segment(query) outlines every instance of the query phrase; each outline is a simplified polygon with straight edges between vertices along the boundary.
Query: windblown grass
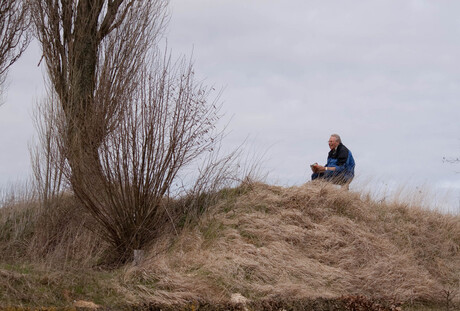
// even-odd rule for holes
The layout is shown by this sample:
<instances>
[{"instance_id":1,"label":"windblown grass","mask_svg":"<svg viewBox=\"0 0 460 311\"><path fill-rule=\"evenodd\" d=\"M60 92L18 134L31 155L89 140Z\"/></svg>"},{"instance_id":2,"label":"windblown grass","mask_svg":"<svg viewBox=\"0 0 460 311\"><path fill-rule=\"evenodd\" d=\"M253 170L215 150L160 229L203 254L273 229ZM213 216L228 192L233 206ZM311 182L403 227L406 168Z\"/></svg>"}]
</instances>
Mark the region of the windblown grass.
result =
<instances>
[{"instance_id":1,"label":"windblown grass","mask_svg":"<svg viewBox=\"0 0 460 311\"><path fill-rule=\"evenodd\" d=\"M0 209L0 275L0 288L10 293L0 297L0 305L35 305L32 301L43 290L48 298L40 300L39 305L65 305L74 300L91 300L102 305L185 304L195 300L225 305L238 293L250 302L269 301L302 301L306 299L336 299L342 297L366 297L391 303L432 303L451 304L458 303L460 296L460 216L447 215L399 203L377 202L358 193L343 190L326 183L308 183L301 186L287 188L247 182L238 187L220 191L207 209L194 221L176 227L177 231L166 230L146 251L145 260L138 266L128 265L113 271L102 271L96 265L104 256L105 247L87 228L91 223L70 196L64 198L49 216L31 205ZM87 282L93 290L81 288Z\"/></svg>"},{"instance_id":2,"label":"windblown grass","mask_svg":"<svg viewBox=\"0 0 460 311\"><path fill-rule=\"evenodd\" d=\"M31 203L8 206L0 209L0 260L8 262L31 262L66 269L70 267L90 267L94 265L97 257L101 256L104 246L89 228L94 225L89 217L87 217L82 208L71 195L66 195L61 198L55 200L49 208L45 209L37 203Z\"/></svg>"},{"instance_id":3,"label":"windblown grass","mask_svg":"<svg viewBox=\"0 0 460 311\"><path fill-rule=\"evenodd\" d=\"M324 183L308 183L299 187L284 188L258 184L250 185L248 189L228 195L201 218L199 224L182 232L179 237L172 242L166 239L158 242L151 253L151 257L142 266L128 269L125 276L125 287L133 290L141 284L143 290L139 292L139 299L161 302L183 300L199 297L207 301L224 301L229 299L234 292L253 300L264 298L283 299L313 297L339 297L345 295L357 295L402 302L427 301L443 301L447 292L459 294L460 264L460 220L458 216L451 216L398 204L381 204L361 199L359 194L345 191Z\"/></svg>"}]
</instances>

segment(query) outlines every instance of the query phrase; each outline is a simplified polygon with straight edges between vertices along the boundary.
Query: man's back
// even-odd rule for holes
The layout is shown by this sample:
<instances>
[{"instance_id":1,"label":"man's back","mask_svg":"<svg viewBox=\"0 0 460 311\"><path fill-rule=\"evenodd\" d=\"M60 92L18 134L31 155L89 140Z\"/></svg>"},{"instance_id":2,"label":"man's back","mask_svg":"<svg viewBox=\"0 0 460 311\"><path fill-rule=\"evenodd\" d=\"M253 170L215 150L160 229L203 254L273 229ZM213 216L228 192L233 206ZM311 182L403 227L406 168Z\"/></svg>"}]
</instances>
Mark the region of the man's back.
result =
<instances>
[{"instance_id":1,"label":"man's back","mask_svg":"<svg viewBox=\"0 0 460 311\"><path fill-rule=\"evenodd\" d=\"M350 150L344 145L341 142L337 147L329 152L326 167L335 167L334 175L338 176L342 176L346 180L351 180L354 176L355 161Z\"/></svg>"}]
</instances>

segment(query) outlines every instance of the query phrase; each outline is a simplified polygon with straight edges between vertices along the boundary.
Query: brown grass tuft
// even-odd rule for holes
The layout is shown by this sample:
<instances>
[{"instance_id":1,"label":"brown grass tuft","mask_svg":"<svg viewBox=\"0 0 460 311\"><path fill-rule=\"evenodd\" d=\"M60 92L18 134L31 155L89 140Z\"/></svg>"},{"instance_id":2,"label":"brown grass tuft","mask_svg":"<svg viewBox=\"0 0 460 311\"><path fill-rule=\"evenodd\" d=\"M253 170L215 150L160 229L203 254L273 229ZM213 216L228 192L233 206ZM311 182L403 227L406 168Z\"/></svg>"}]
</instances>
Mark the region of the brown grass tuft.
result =
<instances>
[{"instance_id":1,"label":"brown grass tuft","mask_svg":"<svg viewBox=\"0 0 460 311\"><path fill-rule=\"evenodd\" d=\"M105 245L88 229L95 225L77 202L73 196L65 195L53 201L47 209L41 207L38 203L18 204L5 207L0 209L0 260L7 262L13 262L17 263L28 262L40 263L48 266L59 267L63 269L74 267L90 267L94 265L105 249Z\"/></svg>"}]
</instances>

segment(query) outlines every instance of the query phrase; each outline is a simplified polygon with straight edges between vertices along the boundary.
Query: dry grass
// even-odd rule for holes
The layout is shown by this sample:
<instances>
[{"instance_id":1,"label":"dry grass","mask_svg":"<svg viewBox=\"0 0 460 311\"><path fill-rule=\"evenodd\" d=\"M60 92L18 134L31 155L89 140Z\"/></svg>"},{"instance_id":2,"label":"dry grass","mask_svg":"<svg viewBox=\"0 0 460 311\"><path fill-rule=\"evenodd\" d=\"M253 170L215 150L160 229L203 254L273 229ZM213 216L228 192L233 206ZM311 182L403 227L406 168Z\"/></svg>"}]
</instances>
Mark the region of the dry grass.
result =
<instances>
[{"instance_id":1,"label":"dry grass","mask_svg":"<svg viewBox=\"0 0 460 311\"><path fill-rule=\"evenodd\" d=\"M40 288L49 296L48 303L66 305L67 297L72 300L91 300L101 305L154 303L173 304L201 301L224 304L238 293L253 302L264 300L279 301L348 297L362 295L372 299L382 299L388 302L436 302L444 305L458 303L460 296L460 217L394 203L380 203L364 198L358 193L349 192L324 183L310 183L297 187L286 188L254 183L246 183L236 188L221 190L218 202L206 211L197 221L185 226L180 232L165 234L150 247L144 261L138 266L129 265L111 272L105 272L92 268L102 256L103 245L85 228L86 219L72 200L60 204L53 215L41 220L33 206L12 207L0 210L0 275L0 287L9 293L8 299L0 295L0 303L16 304L31 296L39 295L35 289ZM43 283L51 289L59 289L51 292L43 289ZM91 289L77 289L86 283ZM22 264L10 263L20 257ZM40 259L33 257L34 252L42 255ZM10 218L10 236L6 234ZM6 256L4 250L12 251L11 256ZM45 300L40 300L40 305L46 305Z\"/></svg>"},{"instance_id":2,"label":"dry grass","mask_svg":"<svg viewBox=\"0 0 460 311\"><path fill-rule=\"evenodd\" d=\"M11 200L0 209L0 308L9 306L28 307L46 306L65 307L71 306L74 300L85 298L101 303L110 304L118 303L116 292L110 284L117 272L108 272L97 269L98 262L103 256L105 246L89 229L93 224L73 197L69 195L65 195L58 199L54 200L47 209L29 200L14 204Z\"/></svg>"},{"instance_id":3,"label":"dry grass","mask_svg":"<svg viewBox=\"0 0 460 311\"><path fill-rule=\"evenodd\" d=\"M459 296L460 260L460 222L458 216L451 216L396 204L379 204L361 199L358 193L347 192L327 184L317 183L308 183L299 187L284 188L258 184L252 185L243 191L235 189L203 216L198 225L185 231L173 243L167 240L159 241L153 249L151 256L142 266L127 269L123 282L126 290L136 294L137 299L159 302L186 300L199 297L205 301L226 302L234 292L253 300L264 298L285 299L293 298L338 297L345 295L358 295L401 302L426 301L444 301L447 292Z\"/></svg>"},{"instance_id":4,"label":"dry grass","mask_svg":"<svg viewBox=\"0 0 460 311\"><path fill-rule=\"evenodd\" d=\"M28 202L4 207L0 211L0 260L7 262L32 262L64 269L75 267L91 267L104 250L104 246L89 229L94 225L90 218L85 214L83 209L70 194L64 196L52 202L48 209L43 208L37 203Z\"/></svg>"}]
</instances>

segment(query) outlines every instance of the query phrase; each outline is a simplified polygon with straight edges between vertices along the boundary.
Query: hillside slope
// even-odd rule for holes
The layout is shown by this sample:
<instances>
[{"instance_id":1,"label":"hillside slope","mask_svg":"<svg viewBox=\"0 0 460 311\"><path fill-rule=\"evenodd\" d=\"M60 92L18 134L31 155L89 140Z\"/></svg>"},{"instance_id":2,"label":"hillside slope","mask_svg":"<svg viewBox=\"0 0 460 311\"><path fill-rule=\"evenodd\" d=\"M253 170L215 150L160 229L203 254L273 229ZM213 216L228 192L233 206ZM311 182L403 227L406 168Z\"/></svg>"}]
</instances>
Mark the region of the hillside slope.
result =
<instances>
[{"instance_id":1,"label":"hillside slope","mask_svg":"<svg viewBox=\"0 0 460 311\"><path fill-rule=\"evenodd\" d=\"M153 247L150 256L142 265L127 270L123 287L138 299L165 302L200 298L207 301L225 301L237 293L252 301L264 298L281 300L326 297L339 297L343 295L361 295L401 302L416 301L440 301L459 293L460 265L460 218L396 204L379 204L369 199L362 199L358 193L348 192L325 183L308 183L299 187L284 188L260 184L245 185L227 191L221 200L202 217L197 225L182 232L174 242L162 240Z\"/></svg>"},{"instance_id":2,"label":"hillside slope","mask_svg":"<svg viewBox=\"0 0 460 311\"><path fill-rule=\"evenodd\" d=\"M34 306L68 306L78 300L89 300L104 306L122 305L177 304L198 301L224 304L234 299L241 301L281 301L327 299L360 295L392 302L458 302L460 295L460 216L446 215L400 204L378 203L358 193L346 191L326 183L317 182L286 188L257 183L244 183L236 188L221 190L215 205L210 206L194 223L172 231L167 231L147 250L143 261L138 265L129 264L115 270L101 270L97 264L104 255L104 244L85 227L92 226L91 220L85 217L77 203L69 198L47 214L41 214L34 205L16 206L0 209L0 307L7 305Z\"/></svg>"}]
</instances>

